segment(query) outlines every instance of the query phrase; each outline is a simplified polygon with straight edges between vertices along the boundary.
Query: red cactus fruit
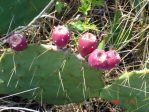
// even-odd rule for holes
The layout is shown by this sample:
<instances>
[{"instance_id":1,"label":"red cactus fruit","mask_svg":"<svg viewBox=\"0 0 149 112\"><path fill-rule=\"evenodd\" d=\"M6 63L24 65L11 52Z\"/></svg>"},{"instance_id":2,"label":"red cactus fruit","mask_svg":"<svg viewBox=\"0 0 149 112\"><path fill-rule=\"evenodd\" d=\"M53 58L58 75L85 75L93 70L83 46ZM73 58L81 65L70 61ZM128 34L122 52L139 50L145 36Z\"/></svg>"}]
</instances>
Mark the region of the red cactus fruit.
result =
<instances>
[{"instance_id":1,"label":"red cactus fruit","mask_svg":"<svg viewBox=\"0 0 149 112\"><path fill-rule=\"evenodd\" d=\"M95 35L91 33L87 33L83 34L79 39L78 42L78 48L79 52L83 58L84 57L87 56L89 54L97 48L97 39Z\"/></svg>"},{"instance_id":2,"label":"red cactus fruit","mask_svg":"<svg viewBox=\"0 0 149 112\"><path fill-rule=\"evenodd\" d=\"M119 54L114 50L110 50L106 52L107 56L107 69L111 69L115 67L117 67L115 66L119 64L121 59Z\"/></svg>"},{"instance_id":3,"label":"red cactus fruit","mask_svg":"<svg viewBox=\"0 0 149 112\"><path fill-rule=\"evenodd\" d=\"M68 29L64 26L57 25L59 26L55 27L54 27L53 31L51 36L52 36L53 43L59 48L61 48L65 47L68 43L70 39L70 33Z\"/></svg>"},{"instance_id":4,"label":"red cactus fruit","mask_svg":"<svg viewBox=\"0 0 149 112\"><path fill-rule=\"evenodd\" d=\"M113 68L116 67L117 64L119 64L121 59L119 55L116 51L112 50L106 52L103 50L99 50L97 49L95 50L90 54L88 58L88 62L90 66L97 69L108 70Z\"/></svg>"},{"instance_id":5,"label":"red cactus fruit","mask_svg":"<svg viewBox=\"0 0 149 112\"><path fill-rule=\"evenodd\" d=\"M107 56L106 52L103 50L95 49L97 50L95 50L89 55L88 60L88 64L92 67L96 69L105 69L106 66Z\"/></svg>"},{"instance_id":6,"label":"red cactus fruit","mask_svg":"<svg viewBox=\"0 0 149 112\"><path fill-rule=\"evenodd\" d=\"M8 43L10 48L11 48L15 51L23 51L27 46L27 40L22 34L14 33L16 34L12 34L10 37L9 36L7 41Z\"/></svg>"}]
</instances>

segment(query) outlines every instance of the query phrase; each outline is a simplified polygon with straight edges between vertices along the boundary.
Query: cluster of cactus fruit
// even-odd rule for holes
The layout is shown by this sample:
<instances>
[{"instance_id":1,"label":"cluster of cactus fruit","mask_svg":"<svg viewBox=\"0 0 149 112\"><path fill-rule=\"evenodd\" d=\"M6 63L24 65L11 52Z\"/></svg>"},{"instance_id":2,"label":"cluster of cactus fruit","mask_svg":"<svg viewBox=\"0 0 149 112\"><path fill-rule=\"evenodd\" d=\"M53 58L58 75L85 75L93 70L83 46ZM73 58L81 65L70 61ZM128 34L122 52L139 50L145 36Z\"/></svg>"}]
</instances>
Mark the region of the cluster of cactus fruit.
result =
<instances>
[{"instance_id":1,"label":"cluster of cactus fruit","mask_svg":"<svg viewBox=\"0 0 149 112\"><path fill-rule=\"evenodd\" d=\"M120 63L120 57L118 53L114 50L110 50L106 52L103 50L101 50L97 49L98 43L97 36L91 33L88 32L81 35L78 40L78 50L81 56L84 57L88 57L88 64L92 67L96 69L108 70L113 68ZM53 43L57 46L57 48L63 49L62 48L66 47L70 40L71 36L70 32L67 27L60 25L56 26L58 27L54 27L54 28L51 35ZM14 50L16 51L20 51L24 50L27 46L27 41L25 37L20 34L12 34L8 39L9 46Z\"/></svg>"},{"instance_id":2,"label":"cluster of cactus fruit","mask_svg":"<svg viewBox=\"0 0 149 112\"><path fill-rule=\"evenodd\" d=\"M140 71L127 72L123 74L115 81L111 85L105 86L101 76L100 76L103 72L99 70L108 70L115 67L116 65L120 63L120 57L118 53L114 50L105 51L97 49L98 43L97 39L95 35L91 33L86 33L80 36L78 40L78 50L81 56L88 60L88 64L81 61L72 54L63 50L56 50L48 45L36 45L32 44L27 46L27 39L23 35L15 33L8 38L7 41L9 43L9 47L16 51L22 51L18 53L13 52L9 50L5 52L1 55L0 72L0 94L17 94L21 96L28 98L34 98L38 101L42 101L45 103L58 104L62 104L74 102L80 102L88 98L95 97L100 97L109 100L115 104L119 104L126 107L126 110L131 111L145 112L148 108L148 98L149 94L147 85L149 81L149 70L145 69ZM51 35L53 42L57 47L58 49L62 49L67 46L71 38L70 31L66 27L62 26L56 26L52 31ZM19 93L24 93L22 94L18 94ZM96 69L92 69L92 67ZM138 81L138 83L135 82Z\"/></svg>"}]
</instances>

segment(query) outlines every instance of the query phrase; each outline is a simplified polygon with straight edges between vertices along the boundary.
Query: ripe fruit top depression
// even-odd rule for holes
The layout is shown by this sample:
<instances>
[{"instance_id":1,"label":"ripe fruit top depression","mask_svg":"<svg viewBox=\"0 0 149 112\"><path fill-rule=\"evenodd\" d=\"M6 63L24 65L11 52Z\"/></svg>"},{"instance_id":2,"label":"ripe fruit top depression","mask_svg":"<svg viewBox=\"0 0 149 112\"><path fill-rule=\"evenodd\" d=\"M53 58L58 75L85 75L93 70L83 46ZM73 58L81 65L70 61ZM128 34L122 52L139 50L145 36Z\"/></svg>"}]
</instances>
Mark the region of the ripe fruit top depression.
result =
<instances>
[{"instance_id":1,"label":"ripe fruit top depression","mask_svg":"<svg viewBox=\"0 0 149 112\"><path fill-rule=\"evenodd\" d=\"M81 36L78 41L78 49L82 57L84 57L91 53L92 51L96 49L97 45L97 39L95 35L91 33L86 33L82 35Z\"/></svg>"},{"instance_id":2,"label":"ripe fruit top depression","mask_svg":"<svg viewBox=\"0 0 149 112\"><path fill-rule=\"evenodd\" d=\"M12 34L8 39L9 40L7 40L10 47L11 48L15 51L20 51L24 50L27 46L27 39L21 34L20 34L14 33L16 34Z\"/></svg>"},{"instance_id":3,"label":"ripe fruit top depression","mask_svg":"<svg viewBox=\"0 0 149 112\"><path fill-rule=\"evenodd\" d=\"M53 42L58 48L62 48L66 46L68 43L70 39L70 33L68 29L64 26L60 26L60 25L56 27L55 26L52 32L52 36L51 34Z\"/></svg>"}]
</instances>

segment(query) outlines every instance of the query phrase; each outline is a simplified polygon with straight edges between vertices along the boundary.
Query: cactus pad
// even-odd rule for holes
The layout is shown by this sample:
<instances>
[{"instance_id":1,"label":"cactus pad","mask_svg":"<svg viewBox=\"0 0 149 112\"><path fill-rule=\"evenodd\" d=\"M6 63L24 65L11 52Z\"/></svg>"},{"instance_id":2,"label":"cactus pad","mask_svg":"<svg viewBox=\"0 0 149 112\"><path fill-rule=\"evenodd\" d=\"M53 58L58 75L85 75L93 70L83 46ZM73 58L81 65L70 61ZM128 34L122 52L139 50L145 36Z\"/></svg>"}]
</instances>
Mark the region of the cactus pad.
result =
<instances>
[{"instance_id":1,"label":"cactus pad","mask_svg":"<svg viewBox=\"0 0 149 112\"><path fill-rule=\"evenodd\" d=\"M42 45L29 45L25 50L20 52L16 52L16 53L10 50L8 50L1 56L0 69L0 93L2 94L15 95L15 94L21 96L25 98L31 98L36 100L40 102L52 104L63 104L73 102L80 102L87 98L91 97L100 96L99 92L104 86L103 82L101 78L101 71L98 71L91 68L86 64L86 62L81 61L74 55L66 51L56 51L52 49L50 49Z\"/></svg>"},{"instance_id":2,"label":"cactus pad","mask_svg":"<svg viewBox=\"0 0 149 112\"><path fill-rule=\"evenodd\" d=\"M43 0L45 1L37 0L0 0L0 18L1 16L0 21L0 35L6 33L7 33L7 32L9 28L9 32L10 31L19 26L23 26L29 23L33 18L39 14L44 7L48 4L49 0Z\"/></svg>"},{"instance_id":3,"label":"cactus pad","mask_svg":"<svg viewBox=\"0 0 149 112\"><path fill-rule=\"evenodd\" d=\"M147 69L143 69L145 70L138 71L134 71L126 73L123 74L119 79L115 81L112 85L105 87L101 93L101 97L105 99L109 100L114 103L116 103L122 106L125 106L125 109L130 112L147 112L149 109L149 86L148 88L149 82L149 70Z\"/></svg>"}]
</instances>

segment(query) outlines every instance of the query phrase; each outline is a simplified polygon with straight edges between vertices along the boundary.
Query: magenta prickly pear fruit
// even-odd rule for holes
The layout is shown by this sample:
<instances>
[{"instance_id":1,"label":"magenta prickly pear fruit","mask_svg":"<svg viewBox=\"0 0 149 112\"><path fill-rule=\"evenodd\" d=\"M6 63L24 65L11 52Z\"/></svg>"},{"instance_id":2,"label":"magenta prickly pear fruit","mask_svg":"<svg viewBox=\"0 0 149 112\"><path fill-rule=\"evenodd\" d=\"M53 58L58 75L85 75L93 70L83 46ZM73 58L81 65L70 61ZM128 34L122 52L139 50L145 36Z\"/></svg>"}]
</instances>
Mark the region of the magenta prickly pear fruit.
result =
<instances>
[{"instance_id":1,"label":"magenta prickly pear fruit","mask_svg":"<svg viewBox=\"0 0 149 112\"><path fill-rule=\"evenodd\" d=\"M64 26L57 25L59 26L55 27L54 28L52 32L52 36L51 34L53 42L58 48L62 48L66 46L68 43L70 39L70 33L68 29Z\"/></svg>"},{"instance_id":2,"label":"magenta prickly pear fruit","mask_svg":"<svg viewBox=\"0 0 149 112\"><path fill-rule=\"evenodd\" d=\"M117 67L115 66L119 64L121 59L119 54L114 50L110 50L106 52L107 56L107 69L111 69L115 67Z\"/></svg>"},{"instance_id":3,"label":"magenta prickly pear fruit","mask_svg":"<svg viewBox=\"0 0 149 112\"><path fill-rule=\"evenodd\" d=\"M97 39L95 35L91 33L86 33L82 35L81 36L78 41L78 48L79 52L83 58L84 57L87 56L89 54L97 48Z\"/></svg>"},{"instance_id":4,"label":"magenta prickly pear fruit","mask_svg":"<svg viewBox=\"0 0 149 112\"><path fill-rule=\"evenodd\" d=\"M8 36L8 40L7 40L10 48L11 48L15 51L20 51L24 50L27 46L27 39L21 34L14 33L16 34L12 34L9 38Z\"/></svg>"},{"instance_id":5,"label":"magenta prickly pear fruit","mask_svg":"<svg viewBox=\"0 0 149 112\"><path fill-rule=\"evenodd\" d=\"M92 67L96 69L105 69L107 64L106 60L107 62L107 55L105 51L103 50L95 49L97 50L95 50L89 55L88 60L88 64Z\"/></svg>"},{"instance_id":6,"label":"magenta prickly pear fruit","mask_svg":"<svg viewBox=\"0 0 149 112\"><path fill-rule=\"evenodd\" d=\"M103 50L99 50L97 49L95 50L89 55L88 60L89 65L94 68L99 69L108 70L113 68L117 66L115 65L118 65L119 64L121 59L119 55L116 51L112 50L106 52Z\"/></svg>"}]
</instances>

